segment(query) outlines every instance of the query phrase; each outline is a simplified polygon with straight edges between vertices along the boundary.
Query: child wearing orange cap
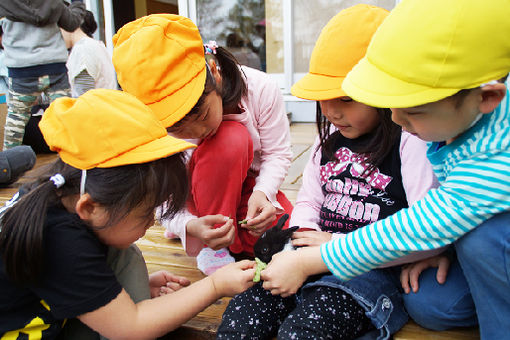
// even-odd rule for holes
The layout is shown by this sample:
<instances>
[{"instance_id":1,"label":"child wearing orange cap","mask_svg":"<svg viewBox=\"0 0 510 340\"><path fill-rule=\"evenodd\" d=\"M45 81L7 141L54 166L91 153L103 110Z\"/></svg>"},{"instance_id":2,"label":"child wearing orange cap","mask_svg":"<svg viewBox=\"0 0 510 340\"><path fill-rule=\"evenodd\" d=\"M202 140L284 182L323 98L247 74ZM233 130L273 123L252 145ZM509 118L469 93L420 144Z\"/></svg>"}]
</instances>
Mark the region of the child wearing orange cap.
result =
<instances>
[{"instance_id":1,"label":"child wearing orange cap","mask_svg":"<svg viewBox=\"0 0 510 340\"><path fill-rule=\"evenodd\" d=\"M427 155L441 184L411 206L340 239L322 245L276 256L261 275L265 287L275 294L287 294L295 291L308 276L329 270L343 280L348 280L384 263L415 251L433 249L453 243L456 255L452 265L457 267L457 273L450 272L444 285L435 284L436 268L429 268L417 283L417 278L424 269L438 266L443 276L449 262L435 257L403 271L402 281L407 281L407 293L410 279L413 293L403 295L409 315L424 326L435 329L472 325L479 321L481 339L507 339L510 331L510 228L510 180L510 98L504 79L510 70L510 20L510 6L507 0L484 2L473 0L406 0L398 4L375 34L364 57L346 77L342 87L349 96L368 105L392 108L392 119L406 130L429 143ZM394 237L378 237L384 233ZM300 270L294 270L298 263Z\"/></svg>"},{"instance_id":2,"label":"child wearing orange cap","mask_svg":"<svg viewBox=\"0 0 510 340\"><path fill-rule=\"evenodd\" d=\"M198 29L192 21L182 16L166 14L157 14L141 18L125 25L114 36L113 62L117 72L119 83L124 90L136 96L151 107L170 133L181 138L196 138L197 147L188 163L191 179L191 189L187 209L171 220L161 221L169 232L179 236L188 254L197 257L198 268L208 274L235 259L228 252L253 256L253 244L265 230L275 224L278 217L285 212L290 213L293 206L279 189L291 164L290 133L283 100L278 85L262 72L240 65L227 50L211 42L204 47ZM246 219L246 223L238 223Z\"/></svg>"},{"instance_id":3,"label":"child wearing orange cap","mask_svg":"<svg viewBox=\"0 0 510 340\"><path fill-rule=\"evenodd\" d=\"M297 97L317 101L317 125L319 135L313 148L314 152L304 170L303 181L289 225L312 230L294 232L292 237L294 246L305 247L315 246L339 238L372 222L386 217L420 199L436 182L431 166L424 153L426 146L424 142L404 131L391 120L389 109L378 109L352 100L341 88L345 76L364 55L373 33L390 12L379 7L361 4L343 10L330 20L321 32L311 56L309 73L292 87L292 93ZM438 252L416 254L371 271L349 282L341 281L331 274L315 278L305 285L298 296L281 297L272 295L259 284L237 296L229 303L218 331L218 339L239 339L243 334L248 338L269 339L277 335L282 339L353 339L362 336L372 339L387 339L404 325L408 318L401 299L399 277L401 264L432 256Z\"/></svg>"},{"instance_id":4,"label":"child wearing orange cap","mask_svg":"<svg viewBox=\"0 0 510 340\"><path fill-rule=\"evenodd\" d=\"M140 272L136 266L143 266L147 277L147 270L139 252L133 252L132 243L141 237L154 222L154 209L169 199L166 214L173 214L183 206L188 189L185 164L181 152L195 145L166 135L166 130L147 107L133 96L124 92L102 89L89 91L78 99L64 98L54 100L40 121L40 128L50 148L59 153L60 158L34 182L27 186L24 194L18 193L2 211L2 227L0 231L0 320L0 337L16 339L20 337L43 339L76 339L91 332L78 323L76 319L105 337L132 339L156 338L176 328L222 296L236 294L251 286L254 273L252 260L229 265L213 275L191 285L186 279L160 271L146 280L142 275L130 276L131 271ZM127 278L137 284L144 281L148 297L158 295L163 284L175 293L135 303L129 288L133 282L122 282ZM118 256L110 262L107 258L107 247L118 248ZM96 332L90 338L99 338Z\"/></svg>"}]
</instances>

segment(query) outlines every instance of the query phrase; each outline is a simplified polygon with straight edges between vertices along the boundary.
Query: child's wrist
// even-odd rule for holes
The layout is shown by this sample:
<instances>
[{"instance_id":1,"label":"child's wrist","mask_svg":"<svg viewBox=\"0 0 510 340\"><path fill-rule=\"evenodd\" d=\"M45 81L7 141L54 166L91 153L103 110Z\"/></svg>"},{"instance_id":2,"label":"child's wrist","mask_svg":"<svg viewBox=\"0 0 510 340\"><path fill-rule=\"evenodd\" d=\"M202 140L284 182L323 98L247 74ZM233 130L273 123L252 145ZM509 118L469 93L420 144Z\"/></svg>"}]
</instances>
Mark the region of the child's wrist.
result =
<instances>
[{"instance_id":1,"label":"child's wrist","mask_svg":"<svg viewBox=\"0 0 510 340\"><path fill-rule=\"evenodd\" d=\"M196 237L197 237L195 233L196 232L195 228L196 224L196 221L199 219L197 218L193 218L195 219L190 219L186 224L185 229L186 227L186 232L189 236Z\"/></svg>"},{"instance_id":2,"label":"child's wrist","mask_svg":"<svg viewBox=\"0 0 510 340\"><path fill-rule=\"evenodd\" d=\"M213 274L203 279L205 280L209 280L212 291L212 293L215 299L217 299L223 297L224 295L218 288L213 276L215 275Z\"/></svg>"},{"instance_id":3,"label":"child's wrist","mask_svg":"<svg viewBox=\"0 0 510 340\"><path fill-rule=\"evenodd\" d=\"M304 247L297 250L299 254L299 261L301 264L301 269L303 274L307 277L317 274L327 272L328 269L322 259L320 252L320 246L315 246L313 247Z\"/></svg>"}]
</instances>

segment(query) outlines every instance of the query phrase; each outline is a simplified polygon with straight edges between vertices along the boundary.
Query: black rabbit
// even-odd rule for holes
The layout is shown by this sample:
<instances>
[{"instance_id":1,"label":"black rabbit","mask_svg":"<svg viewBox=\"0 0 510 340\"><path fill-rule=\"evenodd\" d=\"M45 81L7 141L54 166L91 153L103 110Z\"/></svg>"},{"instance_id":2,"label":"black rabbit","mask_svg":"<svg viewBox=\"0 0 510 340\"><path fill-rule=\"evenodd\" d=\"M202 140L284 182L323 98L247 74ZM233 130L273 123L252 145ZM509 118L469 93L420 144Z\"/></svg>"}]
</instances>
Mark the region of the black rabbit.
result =
<instances>
[{"instance_id":1,"label":"black rabbit","mask_svg":"<svg viewBox=\"0 0 510 340\"><path fill-rule=\"evenodd\" d=\"M265 263L269 263L273 255L285 249L294 249L291 243L291 236L299 227L295 226L284 230L282 229L289 216L287 213L280 217L280 218L275 226L265 231L263 235L258 239L254 246L254 255Z\"/></svg>"}]
</instances>

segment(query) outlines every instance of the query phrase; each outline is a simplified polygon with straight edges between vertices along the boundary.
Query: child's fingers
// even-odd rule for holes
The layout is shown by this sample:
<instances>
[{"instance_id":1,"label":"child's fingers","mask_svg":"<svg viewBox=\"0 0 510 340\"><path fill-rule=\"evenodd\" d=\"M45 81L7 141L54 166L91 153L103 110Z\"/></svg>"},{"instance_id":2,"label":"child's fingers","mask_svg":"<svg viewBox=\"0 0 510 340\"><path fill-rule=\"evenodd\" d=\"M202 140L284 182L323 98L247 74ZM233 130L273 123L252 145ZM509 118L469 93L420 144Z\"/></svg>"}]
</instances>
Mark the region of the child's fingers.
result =
<instances>
[{"instance_id":1,"label":"child's fingers","mask_svg":"<svg viewBox=\"0 0 510 340\"><path fill-rule=\"evenodd\" d=\"M235 228L233 224L231 219L227 224L217 229L211 230L205 240L206 244L211 248L215 250L219 250L219 249L227 247L233 243L235 236Z\"/></svg>"},{"instance_id":2,"label":"child's fingers","mask_svg":"<svg viewBox=\"0 0 510 340\"><path fill-rule=\"evenodd\" d=\"M298 239L294 239L292 240L292 244L297 247L305 246L309 246L320 245L321 243L314 239L310 238L300 238Z\"/></svg>"},{"instance_id":3,"label":"child's fingers","mask_svg":"<svg viewBox=\"0 0 510 340\"><path fill-rule=\"evenodd\" d=\"M234 229L233 220L229 218L224 224L217 228L211 229L209 232L210 238L218 238L223 237L233 230Z\"/></svg>"},{"instance_id":4,"label":"child's fingers","mask_svg":"<svg viewBox=\"0 0 510 340\"><path fill-rule=\"evenodd\" d=\"M402 267L402 268L400 276L400 281L403 289L406 294L409 294L410 292L409 279L409 266L404 266L406 267Z\"/></svg>"},{"instance_id":5,"label":"child's fingers","mask_svg":"<svg viewBox=\"0 0 510 340\"><path fill-rule=\"evenodd\" d=\"M414 293L418 292L419 288L419 277L422 272L429 267L428 263L424 261L418 263L413 266L412 267L409 274L409 279L411 286L412 290Z\"/></svg>"},{"instance_id":6,"label":"child's fingers","mask_svg":"<svg viewBox=\"0 0 510 340\"><path fill-rule=\"evenodd\" d=\"M445 257L441 257L439 260L437 273L436 276L438 283L443 284L446 282L446 279L450 265L450 261L449 259Z\"/></svg>"},{"instance_id":7,"label":"child's fingers","mask_svg":"<svg viewBox=\"0 0 510 340\"><path fill-rule=\"evenodd\" d=\"M235 263L241 270L246 270L253 269L255 265L256 267L256 262L251 260L243 260Z\"/></svg>"},{"instance_id":8,"label":"child's fingers","mask_svg":"<svg viewBox=\"0 0 510 340\"><path fill-rule=\"evenodd\" d=\"M224 223L228 221L229 219L229 217L219 214L215 215L209 215L202 217L203 221L207 224L211 225L212 226L216 224Z\"/></svg>"},{"instance_id":9,"label":"child's fingers","mask_svg":"<svg viewBox=\"0 0 510 340\"><path fill-rule=\"evenodd\" d=\"M159 292L159 296L165 295L167 294L174 293L172 292L174 291L169 288L165 286L164 286L160 288Z\"/></svg>"},{"instance_id":10,"label":"child's fingers","mask_svg":"<svg viewBox=\"0 0 510 340\"><path fill-rule=\"evenodd\" d=\"M190 280L185 277L174 274L167 271L164 271L164 275L167 282L167 283L172 282L176 283L180 285L185 286L189 285L191 283Z\"/></svg>"},{"instance_id":11,"label":"child's fingers","mask_svg":"<svg viewBox=\"0 0 510 340\"><path fill-rule=\"evenodd\" d=\"M176 291L184 287L183 286L183 285L178 284L180 283L174 282L169 282L166 284L166 288L168 288L172 290L172 291Z\"/></svg>"},{"instance_id":12,"label":"child's fingers","mask_svg":"<svg viewBox=\"0 0 510 340\"><path fill-rule=\"evenodd\" d=\"M291 236L292 239L311 238L317 232L315 231L295 231Z\"/></svg>"}]
</instances>

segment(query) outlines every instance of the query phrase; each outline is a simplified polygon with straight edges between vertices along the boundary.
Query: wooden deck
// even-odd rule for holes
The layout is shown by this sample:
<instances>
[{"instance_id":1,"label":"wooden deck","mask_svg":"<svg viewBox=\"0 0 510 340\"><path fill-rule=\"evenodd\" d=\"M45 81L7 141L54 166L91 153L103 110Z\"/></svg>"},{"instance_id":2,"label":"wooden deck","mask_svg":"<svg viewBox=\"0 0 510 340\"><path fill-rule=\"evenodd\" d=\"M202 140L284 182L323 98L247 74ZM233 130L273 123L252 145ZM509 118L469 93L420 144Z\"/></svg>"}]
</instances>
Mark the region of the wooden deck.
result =
<instances>
[{"instance_id":1,"label":"wooden deck","mask_svg":"<svg viewBox=\"0 0 510 340\"><path fill-rule=\"evenodd\" d=\"M163 237L163 227L156 225L148 230L145 236L137 242L144 255L149 272L165 269L176 274L186 276L193 282L205 277L196 267L195 259L187 256L178 240L169 240ZM315 124L298 124L291 124L292 147L294 154L293 162L282 188L289 199L294 203L301 183L302 171L309 157L311 150L311 146L315 137ZM198 340L215 338L215 332L221 320L221 316L228 303L229 298L222 298L175 331L161 339L189 339ZM394 340L444 340L453 339L478 340L479 336L477 329L460 329L453 331L439 332L427 331L410 321L399 333L394 336ZM34 169L17 182L8 187L0 188L0 204L9 199L16 191L20 184L33 178ZM36 165L36 169L56 159L54 155L39 155Z\"/></svg>"}]
</instances>

